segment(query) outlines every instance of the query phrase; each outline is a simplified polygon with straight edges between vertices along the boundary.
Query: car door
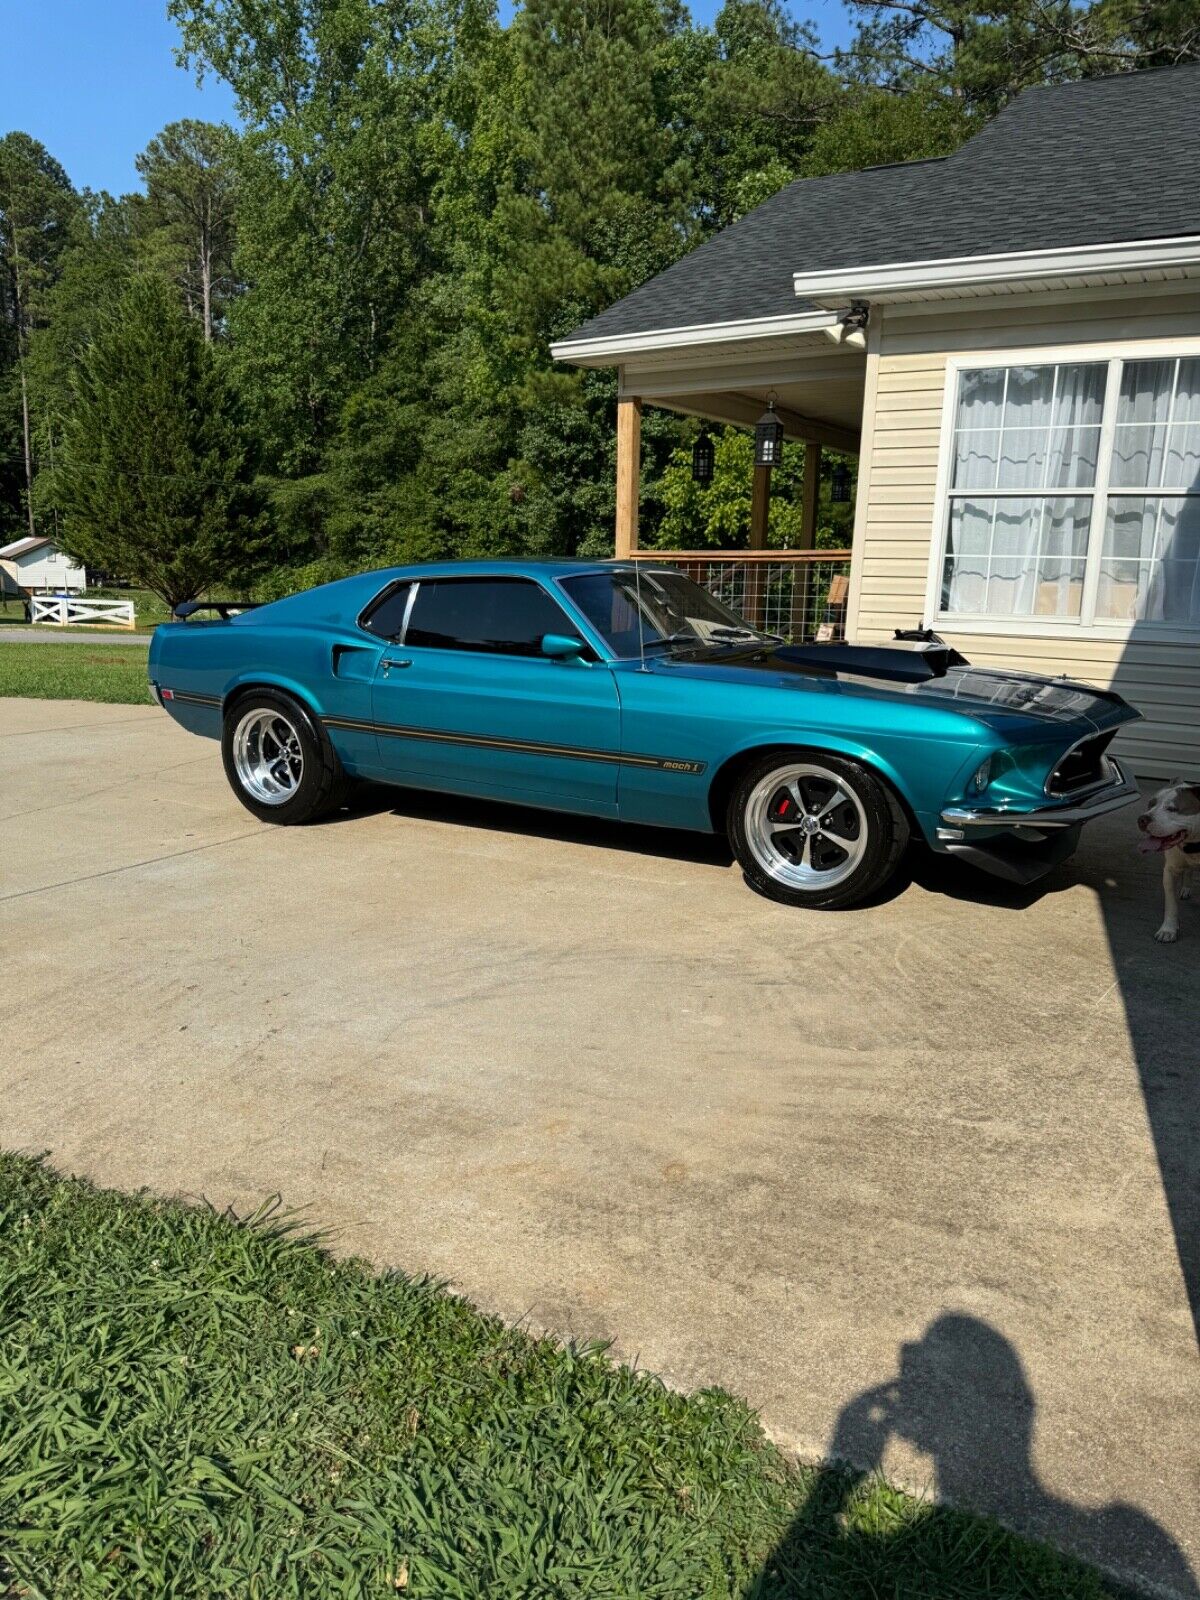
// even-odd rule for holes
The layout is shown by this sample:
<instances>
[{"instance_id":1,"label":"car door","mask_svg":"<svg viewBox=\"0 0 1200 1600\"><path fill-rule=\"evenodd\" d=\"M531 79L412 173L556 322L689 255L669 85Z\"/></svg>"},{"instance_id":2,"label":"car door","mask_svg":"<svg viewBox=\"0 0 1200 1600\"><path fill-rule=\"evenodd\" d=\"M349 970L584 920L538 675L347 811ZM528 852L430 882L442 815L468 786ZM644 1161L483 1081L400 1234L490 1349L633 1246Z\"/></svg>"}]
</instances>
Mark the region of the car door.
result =
<instances>
[{"instance_id":1,"label":"car door","mask_svg":"<svg viewBox=\"0 0 1200 1600\"><path fill-rule=\"evenodd\" d=\"M373 685L373 712L383 765L400 781L615 816L620 750L620 706L612 671L590 646L569 660L544 655L541 640L553 634L579 637L579 628L542 584L521 576L458 576L418 581L399 641L382 654Z\"/></svg>"}]
</instances>

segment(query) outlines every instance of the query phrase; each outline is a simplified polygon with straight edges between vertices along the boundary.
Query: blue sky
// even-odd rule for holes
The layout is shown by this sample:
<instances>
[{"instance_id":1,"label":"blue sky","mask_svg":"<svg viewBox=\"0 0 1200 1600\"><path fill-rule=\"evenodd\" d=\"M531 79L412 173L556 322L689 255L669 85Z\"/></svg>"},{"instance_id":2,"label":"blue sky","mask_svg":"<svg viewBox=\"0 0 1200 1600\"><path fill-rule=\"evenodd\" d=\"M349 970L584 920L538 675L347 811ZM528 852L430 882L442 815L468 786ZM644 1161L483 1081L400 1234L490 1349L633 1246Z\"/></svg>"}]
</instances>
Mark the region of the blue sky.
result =
<instances>
[{"instance_id":1,"label":"blue sky","mask_svg":"<svg viewBox=\"0 0 1200 1600\"><path fill-rule=\"evenodd\" d=\"M172 53L178 37L161 0L0 0L0 133L19 128L39 139L64 166L75 186L122 192L139 186L133 158L167 122L189 116L217 121L233 119L233 100L224 84L210 79L198 90L190 74L175 66ZM847 30L842 0L802 0L795 12L812 20L827 47L845 41ZM698 22L711 21L720 0L692 0L690 9Z\"/></svg>"}]
</instances>

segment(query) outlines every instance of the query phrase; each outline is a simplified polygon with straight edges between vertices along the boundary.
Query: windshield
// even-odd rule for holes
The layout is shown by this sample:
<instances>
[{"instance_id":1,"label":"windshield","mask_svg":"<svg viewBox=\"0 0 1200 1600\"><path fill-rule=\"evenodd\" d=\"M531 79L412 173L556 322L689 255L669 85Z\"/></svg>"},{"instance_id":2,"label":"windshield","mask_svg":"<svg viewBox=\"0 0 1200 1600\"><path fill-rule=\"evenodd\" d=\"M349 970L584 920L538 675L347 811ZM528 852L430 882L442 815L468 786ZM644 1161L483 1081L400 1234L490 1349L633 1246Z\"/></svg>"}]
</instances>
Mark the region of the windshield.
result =
<instances>
[{"instance_id":1,"label":"windshield","mask_svg":"<svg viewBox=\"0 0 1200 1600\"><path fill-rule=\"evenodd\" d=\"M591 573L561 580L562 587L619 658L638 657L642 651L660 653L677 649L768 642L773 638L749 626L744 619L693 580L677 572L659 568L634 571L628 569Z\"/></svg>"}]
</instances>

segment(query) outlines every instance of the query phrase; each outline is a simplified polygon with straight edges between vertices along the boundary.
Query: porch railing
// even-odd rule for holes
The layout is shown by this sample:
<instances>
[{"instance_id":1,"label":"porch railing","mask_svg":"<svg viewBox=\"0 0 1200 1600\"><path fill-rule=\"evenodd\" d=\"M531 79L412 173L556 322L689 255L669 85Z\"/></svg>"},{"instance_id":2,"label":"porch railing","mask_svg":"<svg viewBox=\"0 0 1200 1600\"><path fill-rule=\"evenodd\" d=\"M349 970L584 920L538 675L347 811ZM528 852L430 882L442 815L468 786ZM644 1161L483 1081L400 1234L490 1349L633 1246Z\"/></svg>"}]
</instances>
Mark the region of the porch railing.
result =
<instances>
[{"instance_id":1,"label":"porch railing","mask_svg":"<svg viewBox=\"0 0 1200 1600\"><path fill-rule=\"evenodd\" d=\"M851 555L849 550L678 551L636 550L631 558L650 564L668 565L685 573L743 616L752 625L796 643L844 638Z\"/></svg>"}]
</instances>

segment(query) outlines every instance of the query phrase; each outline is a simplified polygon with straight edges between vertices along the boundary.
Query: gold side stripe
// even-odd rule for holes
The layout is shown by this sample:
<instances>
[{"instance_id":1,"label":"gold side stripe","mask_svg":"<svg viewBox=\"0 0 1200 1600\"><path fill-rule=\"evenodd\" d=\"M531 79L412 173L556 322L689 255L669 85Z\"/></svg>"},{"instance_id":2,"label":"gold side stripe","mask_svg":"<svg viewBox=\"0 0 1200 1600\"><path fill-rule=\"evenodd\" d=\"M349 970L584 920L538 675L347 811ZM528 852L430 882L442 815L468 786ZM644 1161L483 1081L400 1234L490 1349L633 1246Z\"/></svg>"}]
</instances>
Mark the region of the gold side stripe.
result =
<instances>
[{"instance_id":1,"label":"gold side stripe","mask_svg":"<svg viewBox=\"0 0 1200 1600\"><path fill-rule=\"evenodd\" d=\"M430 730L358 719L325 716L321 719L327 727L419 740L607 763L634 765L645 768L667 770L694 775L703 773L707 763L647 755L598 750L440 730Z\"/></svg>"}]
</instances>

